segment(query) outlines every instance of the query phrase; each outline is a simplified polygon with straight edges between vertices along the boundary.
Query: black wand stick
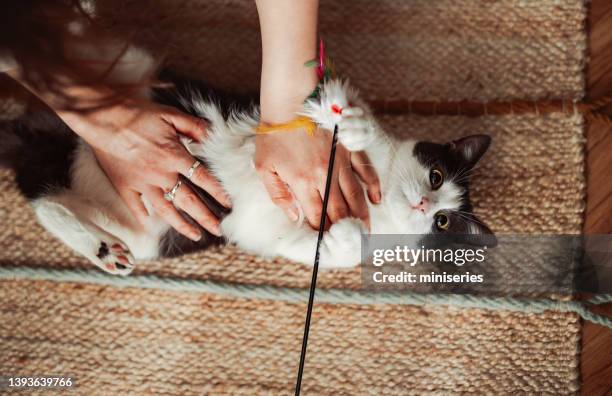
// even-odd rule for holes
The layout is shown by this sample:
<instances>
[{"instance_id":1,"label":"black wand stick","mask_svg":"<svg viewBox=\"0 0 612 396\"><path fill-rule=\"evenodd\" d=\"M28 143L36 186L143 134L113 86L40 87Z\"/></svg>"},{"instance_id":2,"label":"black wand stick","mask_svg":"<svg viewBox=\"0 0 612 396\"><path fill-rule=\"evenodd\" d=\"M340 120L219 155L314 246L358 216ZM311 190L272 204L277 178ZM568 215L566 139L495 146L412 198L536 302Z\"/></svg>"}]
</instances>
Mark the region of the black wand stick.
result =
<instances>
[{"instance_id":1,"label":"black wand stick","mask_svg":"<svg viewBox=\"0 0 612 396\"><path fill-rule=\"evenodd\" d=\"M319 265L320 247L324 233L327 209L333 172L337 140L338 126L336 125L334 129L328 167L320 222L313 269L308 302L300 359L295 391L295 396L299 396L301 391L301 385L305 362L309 332L313 307Z\"/></svg>"}]
</instances>

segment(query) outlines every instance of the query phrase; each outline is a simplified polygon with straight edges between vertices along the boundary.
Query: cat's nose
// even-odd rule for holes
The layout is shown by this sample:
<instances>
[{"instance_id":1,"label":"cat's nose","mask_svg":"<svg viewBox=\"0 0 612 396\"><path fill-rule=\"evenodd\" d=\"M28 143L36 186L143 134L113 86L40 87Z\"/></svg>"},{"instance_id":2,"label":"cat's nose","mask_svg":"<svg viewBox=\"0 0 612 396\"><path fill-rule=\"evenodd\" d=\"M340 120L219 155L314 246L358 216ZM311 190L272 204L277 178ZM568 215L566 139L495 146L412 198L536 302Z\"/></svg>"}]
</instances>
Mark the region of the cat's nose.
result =
<instances>
[{"instance_id":1,"label":"cat's nose","mask_svg":"<svg viewBox=\"0 0 612 396\"><path fill-rule=\"evenodd\" d=\"M420 202L418 204L414 205L412 205L412 208L416 210L420 210L421 212L425 213L428 211L429 207L429 199L426 197L422 197Z\"/></svg>"}]
</instances>

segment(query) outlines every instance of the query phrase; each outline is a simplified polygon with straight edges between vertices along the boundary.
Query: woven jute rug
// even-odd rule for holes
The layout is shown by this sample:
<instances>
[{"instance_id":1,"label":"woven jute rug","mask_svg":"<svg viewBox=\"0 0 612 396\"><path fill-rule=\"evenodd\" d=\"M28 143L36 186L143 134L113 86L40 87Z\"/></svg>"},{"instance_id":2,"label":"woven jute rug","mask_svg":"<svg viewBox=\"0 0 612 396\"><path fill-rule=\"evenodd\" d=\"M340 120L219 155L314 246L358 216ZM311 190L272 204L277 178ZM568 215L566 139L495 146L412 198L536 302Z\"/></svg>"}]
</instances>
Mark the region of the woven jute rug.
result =
<instances>
[{"instance_id":1,"label":"woven jute rug","mask_svg":"<svg viewBox=\"0 0 612 396\"><path fill-rule=\"evenodd\" d=\"M71 374L77 378L78 394L292 394L298 362L305 304L223 297L207 294L31 280L0 281L0 374ZM582 1L384 1L378 2L356 1L321 1L321 29L338 66L369 99L464 100L480 101L555 98L578 100L584 93L585 35L585 7ZM579 317L570 313L531 314L429 306L315 304L303 390L305 394L541 393L572 394L578 391ZM396 115L381 116L382 124L395 134L441 141L472 133L490 133L495 141L472 180L475 210L497 233L576 234L581 232L585 197L584 162L584 122L581 116L555 113L480 117ZM146 43L153 33L164 40L170 66L231 89L250 91L257 88L259 56L258 24L253 1L159 1L147 14L151 28L139 38ZM261 260L229 246L167 260L142 263L133 274L237 283L308 288L311 269L281 260ZM30 209L14 188L11 171L0 172L0 265L73 269L91 267L38 226ZM319 273L319 287L361 289L360 274L359 270ZM120 23L134 23L140 14L131 12L137 1L99 9ZM517 267L507 270L509 282L522 276L525 270Z\"/></svg>"}]
</instances>

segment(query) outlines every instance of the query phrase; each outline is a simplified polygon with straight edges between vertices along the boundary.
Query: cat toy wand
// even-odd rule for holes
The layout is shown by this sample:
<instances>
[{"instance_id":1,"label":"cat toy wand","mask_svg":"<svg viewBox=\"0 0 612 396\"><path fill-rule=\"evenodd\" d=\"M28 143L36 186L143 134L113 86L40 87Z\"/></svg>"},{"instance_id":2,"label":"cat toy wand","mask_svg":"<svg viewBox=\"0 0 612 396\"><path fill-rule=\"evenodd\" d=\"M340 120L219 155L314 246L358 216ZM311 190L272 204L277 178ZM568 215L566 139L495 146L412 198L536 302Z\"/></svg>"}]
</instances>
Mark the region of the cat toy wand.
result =
<instances>
[{"instance_id":1,"label":"cat toy wand","mask_svg":"<svg viewBox=\"0 0 612 396\"><path fill-rule=\"evenodd\" d=\"M316 248L311 282L310 286L309 297L305 322L299 366L295 390L295 396L299 396L301 391L301 386L304 367L309 333L312 313L318 272L320 252L320 247L323 237L326 220L325 214L327 210L333 171L337 141L338 126L335 124L332 140L331 150L329 158L325 189L324 194L321 219L320 221Z\"/></svg>"},{"instance_id":2,"label":"cat toy wand","mask_svg":"<svg viewBox=\"0 0 612 396\"><path fill-rule=\"evenodd\" d=\"M306 354L316 287L319 264L321 242L323 238L326 221L326 216L332 178L337 143L338 127L336 123L333 133L324 193L323 199L321 220L320 221L311 282L310 286L308 303L303 336L301 352L295 391L295 396L299 396L301 391L301 386ZM324 81L335 76L335 69L332 62L325 55L323 40L319 40L319 55L318 60L314 60L306 63L305 66L310 67L315 67L320 81ZM335 113L341 115L343 110L340 106L333 104L331 110ZM310 97L316 97L319 93L319 84Z\"/></svg>"}]
</instances>

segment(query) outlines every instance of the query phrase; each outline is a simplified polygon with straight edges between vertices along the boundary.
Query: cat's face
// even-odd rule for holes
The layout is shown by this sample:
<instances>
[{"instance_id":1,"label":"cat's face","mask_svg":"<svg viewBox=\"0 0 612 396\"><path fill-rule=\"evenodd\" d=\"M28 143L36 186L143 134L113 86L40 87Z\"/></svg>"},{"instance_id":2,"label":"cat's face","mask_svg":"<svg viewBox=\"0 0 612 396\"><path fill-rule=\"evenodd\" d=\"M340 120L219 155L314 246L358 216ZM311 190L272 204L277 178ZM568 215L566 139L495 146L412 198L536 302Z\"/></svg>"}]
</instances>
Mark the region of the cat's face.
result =
<instances>
[{"instance_id":1,"label":"cat's face","mask_svg":"<svg viewBox=\"0 0 612 396\"><path fill-rule=\"evenodd\" d=\"M475 165L489 147L491 139L486 135L473 135L445 144L439 144L428 142L404 142L397 148L395 164L391 171L389 197L393 207L393 213L398 214L394 220L405 234L448 234L478 236L483 238L470 238L469 243L479 243L494 244L495 238L490 229L473 214L469 196L469 177Z\"/></svg>"}]
</instances>

